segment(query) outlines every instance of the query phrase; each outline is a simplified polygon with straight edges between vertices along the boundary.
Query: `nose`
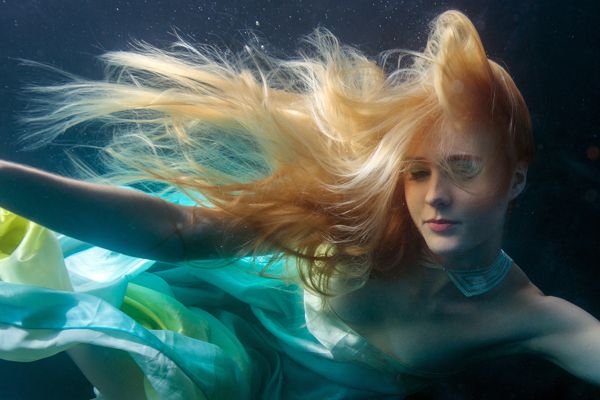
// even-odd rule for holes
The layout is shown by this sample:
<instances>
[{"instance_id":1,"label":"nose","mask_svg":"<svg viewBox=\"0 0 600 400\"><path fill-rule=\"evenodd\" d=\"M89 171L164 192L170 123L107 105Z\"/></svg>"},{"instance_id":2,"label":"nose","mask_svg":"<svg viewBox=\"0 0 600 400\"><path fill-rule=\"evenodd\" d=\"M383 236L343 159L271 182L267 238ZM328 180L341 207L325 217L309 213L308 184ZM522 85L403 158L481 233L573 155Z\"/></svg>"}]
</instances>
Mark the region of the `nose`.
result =
<instances>
[{"instance_id":1,"label":"nose","mask_svg":"<svg viewBox=\"0 0 600 400\"><path fill-rule=\"evenodd\" d=\"M427 191L425 199L426 203L435 208L447 207L452 203L451 189L451 183L448 178L444 174L437 170L433 170L429 179Z\"/></svg>"}]
</instances>

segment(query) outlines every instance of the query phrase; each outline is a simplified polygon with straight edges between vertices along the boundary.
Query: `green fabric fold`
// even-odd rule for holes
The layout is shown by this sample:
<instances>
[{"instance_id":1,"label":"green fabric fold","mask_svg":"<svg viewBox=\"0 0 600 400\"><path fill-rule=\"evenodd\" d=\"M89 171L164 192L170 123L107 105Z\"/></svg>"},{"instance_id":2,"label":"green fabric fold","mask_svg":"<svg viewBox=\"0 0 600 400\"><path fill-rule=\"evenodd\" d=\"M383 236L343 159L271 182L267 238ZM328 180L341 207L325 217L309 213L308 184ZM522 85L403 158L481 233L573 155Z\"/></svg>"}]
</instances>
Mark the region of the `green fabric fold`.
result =
<instances>
[{"instance_id":1,"label":"green fabric fold","mask_svg":"<svg viewBox=\"0 0 600 400\"><path fill-rule=\"evenodd\" d=\"M65 265L63 255L58 241L53 232L44 227L0 207L0 280L7 282L31 285L60 290L71 291L73 290Z\"/></svg>"}]
</instances>

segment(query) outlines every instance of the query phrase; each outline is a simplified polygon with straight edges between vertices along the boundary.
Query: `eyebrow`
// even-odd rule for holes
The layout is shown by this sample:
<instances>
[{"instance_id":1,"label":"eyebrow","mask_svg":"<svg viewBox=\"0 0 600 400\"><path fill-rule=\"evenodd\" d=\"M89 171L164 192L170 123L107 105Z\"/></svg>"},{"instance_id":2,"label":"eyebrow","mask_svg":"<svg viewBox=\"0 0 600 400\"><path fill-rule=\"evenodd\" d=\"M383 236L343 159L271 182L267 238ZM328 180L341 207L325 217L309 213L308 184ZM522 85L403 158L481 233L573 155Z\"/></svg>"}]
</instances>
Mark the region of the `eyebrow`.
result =
<instances>
[{"instance_id":1,"label":"eyebrow","mask_svg":"<svg viewBox=\"0 0 600 400\"><path fill-rule=\"evenodd\" d=\"M450 162L452 161L471 160L482 161L482 157L472 155L468 154L454 154L447 157L446 160ZM427 161L427 159L423 157L410 157L405 160L408 161Z\"/></svg>"}]
</instances>

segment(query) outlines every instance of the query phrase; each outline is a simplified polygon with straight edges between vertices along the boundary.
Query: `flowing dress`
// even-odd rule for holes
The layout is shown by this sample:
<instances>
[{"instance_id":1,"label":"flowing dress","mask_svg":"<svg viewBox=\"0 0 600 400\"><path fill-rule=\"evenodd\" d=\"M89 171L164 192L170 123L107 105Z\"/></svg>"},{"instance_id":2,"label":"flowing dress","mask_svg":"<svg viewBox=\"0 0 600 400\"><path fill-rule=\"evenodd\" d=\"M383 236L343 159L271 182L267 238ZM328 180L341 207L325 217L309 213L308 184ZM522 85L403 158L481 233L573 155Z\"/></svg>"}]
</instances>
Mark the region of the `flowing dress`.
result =
<instances>
[{"instance_id":1,"label":"flowing dress","mask_svg":"<svg viewBox=\"0 0 600 400\"><path fill-rule=\"evenodd\" d=\"M266 276L260 274L266 259L204 260L191 265L165 263L119 254L52 231L0 208L0 358L16 361L32 361L47 357L81 343L85 343L127 351L143 372L147 397L161 399L330 399L401 398L422 388L433 375L414 370L376 348L345 324L331 309L322 307L321 299L290 280L275 278L278 272L284 273L283 261L274 265ZM170 194L165 200L186 204L186 196Z\"/></svg>"}]
</instances>

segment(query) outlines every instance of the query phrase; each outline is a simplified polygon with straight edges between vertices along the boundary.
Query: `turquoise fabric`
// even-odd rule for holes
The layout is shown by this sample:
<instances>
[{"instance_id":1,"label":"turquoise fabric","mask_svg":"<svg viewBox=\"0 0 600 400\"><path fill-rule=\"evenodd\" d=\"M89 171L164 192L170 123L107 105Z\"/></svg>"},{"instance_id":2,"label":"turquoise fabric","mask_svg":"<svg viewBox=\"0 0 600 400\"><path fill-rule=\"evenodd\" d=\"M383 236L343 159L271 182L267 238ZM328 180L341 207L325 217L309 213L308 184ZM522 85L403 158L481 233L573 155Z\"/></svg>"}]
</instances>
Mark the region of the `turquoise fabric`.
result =
<instances>
[{"instance_id":1,"label":"turquoise fabric","mask_svg":"<svg viewBox=\"0 0 600 400\"><path fill-rule=\"evenodd\" d=\"M326 399L400 398L419 386L420 378L411 376L408 368L378 352L361 337L328 314L319 312L318 298L307 293L296 283L259 275L265 260L211 260L200 262L201 266L167 264L122 255L49 231L3 210L3 219L0 223L0 301L0 357L8 360L29 361L47 357L83 342L127 351L145 374L147 398L174 399ZM186 197L172 194L167 200L185 203ZM270 273L284 274L283 264L276 264ZM21 268L28 273L19 274Z\"/></svg>"}]
</instances>

